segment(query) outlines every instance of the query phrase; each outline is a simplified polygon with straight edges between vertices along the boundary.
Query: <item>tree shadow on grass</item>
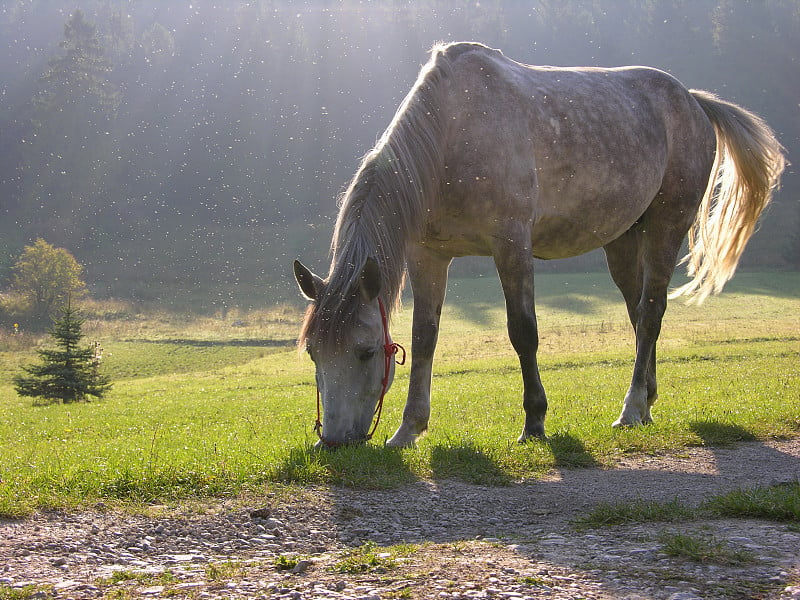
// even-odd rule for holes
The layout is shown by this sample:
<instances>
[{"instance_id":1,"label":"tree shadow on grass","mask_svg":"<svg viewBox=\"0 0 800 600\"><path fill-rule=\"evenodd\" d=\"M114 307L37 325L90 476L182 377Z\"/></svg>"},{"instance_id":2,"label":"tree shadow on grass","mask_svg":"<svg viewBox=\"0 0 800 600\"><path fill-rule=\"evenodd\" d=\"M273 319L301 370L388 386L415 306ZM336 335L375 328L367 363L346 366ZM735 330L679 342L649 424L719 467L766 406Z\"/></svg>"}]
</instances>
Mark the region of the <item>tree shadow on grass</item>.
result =
<instances>
[{"instance_id":1,"label":"tree shadow on grass","mask_svg":"<svg viewBox=\"0 0 800 600\"><path fill-rule=\"evenodd\" d=\"M750 431L736 424L708 420L706 421L694 421L690 423L691 430L698 435L706 446L725 446L740 442L747 442L756 441L757 437Z\"/></svg>"},{"instance_id":2,"label":"tree shadow on grass","mask_svg":"<svg viewBox=\"0 0 800 600\"><path fill-rule=\"evenodd\" d=\"M545 297L537 299L538 303L542 306L549 306L554 309L581 315L590 315L597 310L598 302L599 298L588 296L584 296L576 294L565 293L557 296Z\"/></svg>"},{"instance_id":3,"label":"tree shadow on grass","mask_svg":"<svg viewBox=\"0 0 800 600\"><path fill-rule=\"evenodd\" d=\"M184 338L144 339L140 339L130 338L122 341L133 343L142 343L168 345L188 346L195 347L289 347L297 345L296 339L240 339L218 340L204 340Z\"/></svg>"}]
</instances>

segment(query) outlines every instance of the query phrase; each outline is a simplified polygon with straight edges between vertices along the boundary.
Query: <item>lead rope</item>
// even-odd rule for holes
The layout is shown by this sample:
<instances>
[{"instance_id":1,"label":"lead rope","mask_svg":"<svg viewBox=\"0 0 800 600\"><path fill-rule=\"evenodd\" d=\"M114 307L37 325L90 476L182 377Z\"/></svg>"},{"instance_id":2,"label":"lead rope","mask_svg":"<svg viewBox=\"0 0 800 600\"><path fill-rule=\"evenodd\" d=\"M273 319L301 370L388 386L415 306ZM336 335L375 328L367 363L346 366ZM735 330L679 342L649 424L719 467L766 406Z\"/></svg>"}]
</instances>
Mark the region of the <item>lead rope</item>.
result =
<instances>
[{"instance_id":1,"label":"lead rope","mask_svg":"<svg viewBox=\"0 0 800 600\"><path fill-rule=\"evenodd\" d=\"M391 366L391 362L396 354L402 350L402 359L396 360L396 364L404 365L406 360L406 353L405 348L401 345L392 341L389 335L388 322L386 311L382 300L378 298L384 336L384 375L382 381L382 388L378 403L374 415L374 422L369 432L366 437L366 441L372 439L380 421L384 399L388 389ZM314 430L322 442L329 447L335 447L341 445L340 443L326 441L322 434L321 407L321 400L319 388L317 386L317 416L314 426Z\"/></svg>"}]
</instances>

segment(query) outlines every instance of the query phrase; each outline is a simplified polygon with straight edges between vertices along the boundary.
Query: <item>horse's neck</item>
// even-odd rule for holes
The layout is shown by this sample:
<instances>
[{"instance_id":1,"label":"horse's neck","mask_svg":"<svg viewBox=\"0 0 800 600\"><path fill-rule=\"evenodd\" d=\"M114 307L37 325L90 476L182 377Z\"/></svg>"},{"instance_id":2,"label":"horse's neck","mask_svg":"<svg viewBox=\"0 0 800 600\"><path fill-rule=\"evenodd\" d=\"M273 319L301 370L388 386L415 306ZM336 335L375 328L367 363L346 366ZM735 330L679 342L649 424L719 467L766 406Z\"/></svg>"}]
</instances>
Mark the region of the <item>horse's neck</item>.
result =
<instances>
[{"instance_id":1,"label":"horse's neck","mask_svg":"<svg viewBox=\"0 0 800 600\"><path fill-rule=\"evenodd\" d=\"M346 272L354 268L360 268L369 257L377 262L381 276L381 295L388 311L395 306L403 285L409 229L399 221L399 215L397 211L386 210L386 206L378 207L372 206L369 211L357 210L350 215L345 215L338 232L337 242L338 246L334 253L332 271Z\"/></svg>"}]
</instances>

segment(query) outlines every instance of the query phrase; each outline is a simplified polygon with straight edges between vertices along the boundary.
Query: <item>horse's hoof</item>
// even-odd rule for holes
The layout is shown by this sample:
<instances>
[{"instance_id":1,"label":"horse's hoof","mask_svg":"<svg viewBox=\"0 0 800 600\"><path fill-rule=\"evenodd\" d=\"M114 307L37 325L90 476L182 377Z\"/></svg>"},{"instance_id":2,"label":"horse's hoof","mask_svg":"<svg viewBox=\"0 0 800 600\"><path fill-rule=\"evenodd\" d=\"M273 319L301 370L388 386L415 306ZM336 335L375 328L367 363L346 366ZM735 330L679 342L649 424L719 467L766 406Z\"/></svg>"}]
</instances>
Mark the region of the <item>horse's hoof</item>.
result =
<instances>
[{"instance_id":1,"label":"horse's hoof","mask_svg":"<svg viewBox=\"0 0 800 600\"><path fill-rule=\"evenodd\" d=\"M406 440L395 440L394 437L386 441L385 447L390 448L410 448L415 447L416 443L416 439Z\"/></svg>"},{"instance_id":2,"label":"horse's hoof","mask_svg":"<svg viewBox=\"0 0 800 600\"><path fill-rule=\"evenodd\" d=\"M414 447L419 436L402 434L398 431L393 437L386 441L385 446L389 448L410 448Z\"/></svg>"},{"instance_id":3,"label":"horse's hoof","mask_svg":"<svg viewBox=\"0 0 800 600\"><path fill-rule=\"evenodd\" d=\"M385 447L404 448L408 448L415 447L418 440L427 430L427 428L418 433L415 432L415 428L402 424L401 425L391 438L385 442Z\"/></svg>"},{"instance_id":4,"label":"horse's hoof","mask_svg":"<svg viewBox=\"0 0 800 600\"><path fill-rule=\"evenodd\" d=\"M643 424L642 420L638 419L631 421L625 420L621 417L612 424L612 428L617 428L615 429L624 428L629 428L641 426Z\"/></svg>"},{"instance_id":5,"label":"horse's hoof","mask_svg":"<svg viewBox=\"0 0 800 600\"><path fill-rule=\"evenodd\" d=\"M536 440L541 441L547 441L547 437L543 432L534 434L530 433L524 433L517 439L517 443L522 444L532 441Z\"/></svg>"},{"instance_id":6,"label":"horse's hoof","mask_svg":"<svg viewBox=\"0 0 800 600\"><path fill-rule=\"evenodd\" d=\"M532 425L526 424L521 435L517 440L518 443L524 443L533 439L546 440L545 430L543 420L540 420Z\"/></svg>"}]
</instances>

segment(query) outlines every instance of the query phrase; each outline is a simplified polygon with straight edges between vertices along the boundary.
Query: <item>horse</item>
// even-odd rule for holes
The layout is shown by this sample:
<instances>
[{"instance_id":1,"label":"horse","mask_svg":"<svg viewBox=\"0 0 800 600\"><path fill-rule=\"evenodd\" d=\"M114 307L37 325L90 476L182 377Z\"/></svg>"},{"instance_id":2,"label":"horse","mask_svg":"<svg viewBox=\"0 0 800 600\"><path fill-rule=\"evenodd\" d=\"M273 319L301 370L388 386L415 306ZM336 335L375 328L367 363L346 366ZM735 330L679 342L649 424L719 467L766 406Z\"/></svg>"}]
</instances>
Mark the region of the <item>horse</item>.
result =
<instances>
[{"instance_id":1,"label":"horse","mask_svg":"<svg viewBox=\"0 0 800 600\"><path fill-rule=\"evenodd\" d=\"M391 340L386 320L397 307L407 274L414 295L410 379L401 425L385 444L398 447L412 446L429 425L431 376L450 262L467 254L493 257L506 305L508 333L522 370L524 425L519 441L544 437L547 402L537 363L538 334L534 302L534 260L573 257L603 247L612 279L622 293L636 338L633 374L616 427L651 423L651 409L657 398L656 345L668 297L684 295L699 302L729 281L785 166L783 149L763 119L710 93L688 89L668 73L648 67L592 68L535 67L510 60L500 51L473 42L436 45L408 95L342 195L331 244L331 265L325 279L295 260L293 271L301 292L310 301L298 339L316 366L319 447L364 442L393 378L396 346ZM668 287L688 233L688 282L669 295Z\"/></svg>"}]
</instances>

